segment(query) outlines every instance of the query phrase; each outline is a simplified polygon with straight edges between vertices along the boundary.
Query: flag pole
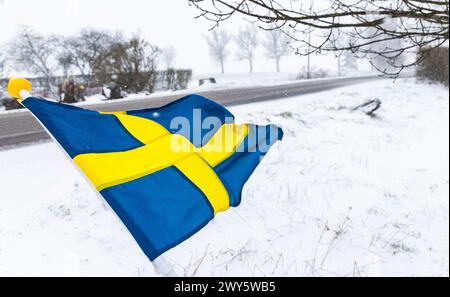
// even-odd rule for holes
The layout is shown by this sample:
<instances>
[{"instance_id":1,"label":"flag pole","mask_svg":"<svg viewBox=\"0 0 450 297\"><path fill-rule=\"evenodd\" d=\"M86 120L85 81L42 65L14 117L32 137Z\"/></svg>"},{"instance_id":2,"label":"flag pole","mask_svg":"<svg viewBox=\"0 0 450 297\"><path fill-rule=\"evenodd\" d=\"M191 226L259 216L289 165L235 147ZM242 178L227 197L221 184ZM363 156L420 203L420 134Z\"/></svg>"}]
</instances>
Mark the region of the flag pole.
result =
<instances>
[{"instance_id":1,"label":"flag pole","mask_svg":"<svg viewBox=\"0 0 450 297\"><path fill-rule=\"evenodd\" d=\"M28 80L21 78L16 78L10 77L10 79L7 88L8 93L20 103L27 98L32 97L31 92L32 85ZM157 273L164 277L178 277L172 266L162 255L156 259L152 261L156 273ZM58 146L63 153L67 157L77 170L85 179L98 196L109 206L109 205L104 199L91 182L84 174L74 163L73 161L59 143L41 122L35 117L36 119L46 131ZM114 214L116 213L111 209ZM123 222L119 218L119 221Z\"/></svg>"},{"instance_id":2,"label":"flag pole","mask_svg":"<svg viewBox=\"0 0 450 297\"><path fill-rule=\"evenodd\" d=\"M162 276L165 277L177 277L177 275L173 268L173 266L165 259L163 255L160 256L151 262L153 263L156 272Z\"/></svg>"}]
</instances>

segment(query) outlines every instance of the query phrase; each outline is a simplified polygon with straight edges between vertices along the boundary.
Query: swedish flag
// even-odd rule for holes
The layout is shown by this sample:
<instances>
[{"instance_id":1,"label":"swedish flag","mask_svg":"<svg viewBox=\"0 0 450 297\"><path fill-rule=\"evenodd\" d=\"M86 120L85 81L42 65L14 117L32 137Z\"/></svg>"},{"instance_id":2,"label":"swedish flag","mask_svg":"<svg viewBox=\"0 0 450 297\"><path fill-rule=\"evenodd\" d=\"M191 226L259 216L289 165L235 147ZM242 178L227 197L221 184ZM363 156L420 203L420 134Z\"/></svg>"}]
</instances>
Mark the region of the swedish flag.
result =
<instances>
[{"instance_id":1,"label":"swedish flag","mask_svg":"<svg viewBox=\"0 0 450 297\"><path fill-rule=\"evenodd\" d=\"M103 113L56 103L29 96L22 102L46 128L106 200L123 221L147 256L152 260L188 238L205 226L218 213L240 204L242 188L270 147L284 136L282 130L274 126L235 125L233 115L225 107L201 96L191 95L160 108L110 113Z\"/></svg>"}]
</instances>

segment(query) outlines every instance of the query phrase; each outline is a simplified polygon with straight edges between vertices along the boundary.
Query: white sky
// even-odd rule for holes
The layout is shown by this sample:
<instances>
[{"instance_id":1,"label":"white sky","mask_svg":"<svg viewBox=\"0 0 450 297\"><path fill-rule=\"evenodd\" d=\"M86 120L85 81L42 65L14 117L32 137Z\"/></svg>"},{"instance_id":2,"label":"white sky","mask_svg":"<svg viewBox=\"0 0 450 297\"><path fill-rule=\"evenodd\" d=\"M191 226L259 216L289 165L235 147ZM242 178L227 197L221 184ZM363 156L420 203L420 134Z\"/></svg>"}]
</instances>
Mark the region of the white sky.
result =
<instances>
[{"instance_id":1,"label":"white sky","mask_svg":"<svg viewBox=\"0 0 450 297\"><path fill-rule=\"evenodd\" d=\"M75 33L84 27L114 30L120 30L127 34L140 31L145 38L151 43L161 47L173 45L177 51L176 67L193 69L196 74L219 72L219 67L210 58L205 38L212 24L202 19L194 19L199 12L188 4L187 0L152 0L148 1L140 0L52 0L0 0L0 44L6 43L21 25L27 25L42 33L51 34L69 35ZM302 66L306 64L306 58L293 55L284 59L281 67L283 72L299 72ZM226 72L246 72L248 68L246 61L237 61L235 54L236 48L234 44L230 47L231 53L226 66ZM274 63L264 57L263 49L259 48L255 65L255 72L274 72ZM314 56L312 62L320 67L335 69L336 63L332 57ZM236 19L221 26L231 32L236 33L239 26L245 25L245 19ZM259 35L262 39L264 31Z\"/></svg>"}]
</instances>

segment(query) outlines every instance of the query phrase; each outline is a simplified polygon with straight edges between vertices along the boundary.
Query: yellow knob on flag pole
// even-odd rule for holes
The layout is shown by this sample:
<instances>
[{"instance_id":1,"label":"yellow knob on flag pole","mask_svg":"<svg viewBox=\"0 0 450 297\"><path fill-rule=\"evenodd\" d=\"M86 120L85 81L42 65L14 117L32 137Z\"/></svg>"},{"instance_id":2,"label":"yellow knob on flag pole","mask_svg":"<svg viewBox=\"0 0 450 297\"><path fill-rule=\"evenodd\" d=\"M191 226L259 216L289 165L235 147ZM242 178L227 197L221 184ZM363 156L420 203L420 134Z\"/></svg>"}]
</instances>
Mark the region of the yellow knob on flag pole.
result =
<instances>
[{"instance_id":1,"label":"yellow knob on flag pole","mask_svg":"<svg viewBox=\"0 0 450 297\"><path fill-rule=\"evenodd\" d=\"M10 78L7 88L9 95L21 101L31 96L30 94L32 86L30 82L27 80L23 78Z\"/></svg>"}]
</instances>

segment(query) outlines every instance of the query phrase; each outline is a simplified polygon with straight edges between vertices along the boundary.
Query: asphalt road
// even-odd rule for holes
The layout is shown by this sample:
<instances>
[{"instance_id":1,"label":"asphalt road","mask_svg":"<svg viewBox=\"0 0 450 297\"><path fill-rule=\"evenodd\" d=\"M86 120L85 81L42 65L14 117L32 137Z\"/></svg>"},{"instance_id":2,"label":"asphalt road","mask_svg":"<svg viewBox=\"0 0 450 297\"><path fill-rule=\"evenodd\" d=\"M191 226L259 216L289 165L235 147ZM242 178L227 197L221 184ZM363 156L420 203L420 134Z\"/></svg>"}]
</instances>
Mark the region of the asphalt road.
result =
<instances>
[{"instance_id":1,"label":"asphalt road","mask_svg":"<svg viewBox=\"0 0 450 297\"><path fill-rule=\"evenodd\" d=\"M304 81L297 83L264 87L244 87L231 89L213 90L197 93L214 100L226 106L236 105L284 98L323 91L376 79L379 77L371 76L373 77L345 78L322 80ZM29 112L24 112L0 113L0 148L4 149L13 146L28 144L50 139L50 138ZM110 111L133 110L147 108L159 107L178 99L184 95L171 96L153 97L146 99L110 101L106 104L95 104L82 106L85 108L100 111Z\"/></svg>"}]
</instances>

